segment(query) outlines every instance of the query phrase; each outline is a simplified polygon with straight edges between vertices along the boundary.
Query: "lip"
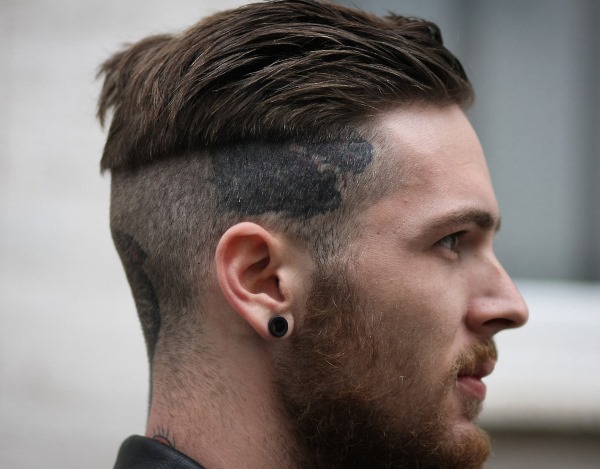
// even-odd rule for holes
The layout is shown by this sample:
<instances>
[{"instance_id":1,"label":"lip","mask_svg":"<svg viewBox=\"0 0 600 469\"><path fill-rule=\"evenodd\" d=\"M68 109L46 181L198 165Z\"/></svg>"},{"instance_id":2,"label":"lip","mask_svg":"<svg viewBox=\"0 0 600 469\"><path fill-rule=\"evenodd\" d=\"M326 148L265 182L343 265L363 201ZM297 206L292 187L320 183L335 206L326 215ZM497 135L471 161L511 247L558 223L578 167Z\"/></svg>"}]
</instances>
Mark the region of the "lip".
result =
<instances>
[{"instance_id":1,"label":"lip","mask_svg":"<svg viewBox=\"0 0 600 469\"><path fill-rule=\"evenodd\" d=\"M483 401L485 398L487 389L485 383L479 378L472 376L463 376L457 378L457 385L460 391L471 396L473 398L479 401Z\"/></svg>"},{"instance_id":2,"label":"lip","mask_svg":"<svg viewBox=\"0 0 600 469\"><path fill-rule=\"evenodd\" d=\"M490 359L475 366L474 369L460 371L457 377L457 387L464 393L479 401L483 401L485 398L487 389L485 383L481 380L492 373L495 365L495 362Z\"/></svg>"}]
</instances>

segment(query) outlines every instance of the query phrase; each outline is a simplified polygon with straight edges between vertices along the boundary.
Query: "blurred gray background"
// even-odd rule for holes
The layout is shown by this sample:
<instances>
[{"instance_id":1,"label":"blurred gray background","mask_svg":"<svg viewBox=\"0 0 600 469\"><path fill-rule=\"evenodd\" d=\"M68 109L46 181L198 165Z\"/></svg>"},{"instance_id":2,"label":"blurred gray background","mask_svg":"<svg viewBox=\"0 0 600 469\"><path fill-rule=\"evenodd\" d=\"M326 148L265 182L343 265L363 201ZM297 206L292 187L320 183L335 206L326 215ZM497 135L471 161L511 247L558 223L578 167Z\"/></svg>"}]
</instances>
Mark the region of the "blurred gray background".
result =
<instances>
[{"instance_id":1,"label":"blurred gray background","mask_svg":"<svg viewBox=\"0 0 600 469\"><path fill-rule=\"evenodd\" d=\"M600 67L600 38L597 31L600 18L600 2L593 0L412 0L408 1L390 0L362 1L339 1L381 14L392 11L432 20L440 25L445 43L461 60L476 89L477 98L470 115L484 147L503 214L504 227L497 243L497 252L512 275L522 278L580 281L600 281Z\"/></svg>"},{"instance_id":2,"label":"blurred gray background","mask_svg":"<svg viewBox=\"0 0 600 469\"><path fill-rule=\"evenodd\" d=\"M109 178L99 174L98 164L105 135L95 120L95 102L101 84L95 80L96 67L122 44L150 34L181 30L206 14L246 2L193 0L112 0L83 2L75 0L0 0L0 468L111 468L119 443L126 435L144 432L148 376L143 343L129 291L108 231ZM374 1L352 1L365 10L382 13L388 10L431 19L440 25L446 43L460 58L476 88L478 98L470 114L486 152L503 215L503 227L497 242L497 253L522 290L531 308L531 321L524 329L499 335L500 363L488 381L489 395L481 423L491 430L496 445L489 468L593 468L600 461L600 160L600 41L594 27L600 18L600 3L593 0L468 0Z\"/></svg>"}]
</instances>

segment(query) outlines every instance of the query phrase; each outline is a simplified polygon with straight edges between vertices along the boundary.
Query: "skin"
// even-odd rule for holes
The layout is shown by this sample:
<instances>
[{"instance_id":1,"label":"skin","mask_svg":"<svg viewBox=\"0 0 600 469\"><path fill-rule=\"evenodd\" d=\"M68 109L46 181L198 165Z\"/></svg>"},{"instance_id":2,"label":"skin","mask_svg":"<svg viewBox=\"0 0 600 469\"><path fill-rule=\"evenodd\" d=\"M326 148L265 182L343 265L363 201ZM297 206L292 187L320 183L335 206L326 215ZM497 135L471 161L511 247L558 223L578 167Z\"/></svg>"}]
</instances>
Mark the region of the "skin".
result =
<instances>
[{"instance_id":1,"label":"skin","mask_svg":"<svg viewBox=\"0 0 600 469\"><path fill-rule=\"evenodd\" d=\"M291 416L300 416L295 423L308 445L307 454L320 456L310 467L397 467L400 460L408 467L455 467L464 469L482 467L489 452L489 439L474 423L486 393L481 378L492 371L496 358L493 336L501 330L522 325L527 320L527 308L514 285L493 254L492 241L499 224L498 210L481 147L463 112L456 108L416 108L388 113L378 121L378 130L388 138L385 162L410 168L400 187L365 210L357 218L358 232L345 251L345 258L319 272L308 297L333 299L310 304L303 326L280 359L280 387Z\"/></svg>"},{"instance_id":2,"label":"skin","mask_svg":"<svg viewBox=\"0 0 600 469\"><path fill-rule=\"evenodd\" d=\"M499 211L481 147L474 131L462 111L456 107L441 109L430 108L399 110L385 115L380 121L380 129L393 139L393 147L397 149L396 158L412 170L404 187L369 208L361 215L362 229L350 248L356 254L351 264L351 273L376 305L386 311L393 311L400 300L405 312L418 311L420 315L399 317L391 314L382 317L390 336L382 338L391 344L405 333L407 323L416 324L412 333L418 335L424 361L420 371L433 382L449 370L458 355L469 348L487 341L504 329L522 326L527 320L527 307L516 287L495 256L493 249L493 238L499 226ZM458 428L470 428L474 423L463 414L464 402L474 396L467 383L460 382L446 400L450 418Z\"/></svg>"},{"instance_id":3,"label":"skin","mask_svg":"<svg viewBox=\"0 0 600 469\"><path fill-rule=\"evenodd\" d=\"M332 271L347 279L348 309L350 329L361 332L353 343L352 336L336 336L334 327L310 329L319 313L310 306L316 292L315 266L306 250L280 235L248 221L232 226L222 237L215 254L215 277L209 281L205 320L207 333L203 338L211 357L193 357L182 364L188 380L175 386L156 378L148 429L160 427L177 439L177 448L209 468L244 467L307 467L311 450L291 411L322 404L323 396L333 396L342 407L359 396L360 405L379 434L395 436L417 429L423 433L434 424L437 441L426 444L452 447L480 439L481 433L473 422L483 395L480 377L492 370L495 358L490 346L493 336L504 329L522 326L527 321L527 308L521 296L493 253L492 241L499 224L498 208L481 148L470 123L458 107L421 106L393 110L379 116L375 126L386 142L378 151L385 163L380 170L404 168L398 187L356 216L358 230ZM267 328L269 318L279 313L289 322L289 333L282 339L271 338ZM303 352L302 345L321 346L333 361L319 362ZM394 444L380 439L364 449L391 448ZM334 447L318 447L324 461L336 452ZM327 380L319 381L319 365L328 370ZM322 383L325 388L311 394L315 387L301 383ZM480 467L484 463L477 460L467 467Z\"/></svg>"}]
</instances>

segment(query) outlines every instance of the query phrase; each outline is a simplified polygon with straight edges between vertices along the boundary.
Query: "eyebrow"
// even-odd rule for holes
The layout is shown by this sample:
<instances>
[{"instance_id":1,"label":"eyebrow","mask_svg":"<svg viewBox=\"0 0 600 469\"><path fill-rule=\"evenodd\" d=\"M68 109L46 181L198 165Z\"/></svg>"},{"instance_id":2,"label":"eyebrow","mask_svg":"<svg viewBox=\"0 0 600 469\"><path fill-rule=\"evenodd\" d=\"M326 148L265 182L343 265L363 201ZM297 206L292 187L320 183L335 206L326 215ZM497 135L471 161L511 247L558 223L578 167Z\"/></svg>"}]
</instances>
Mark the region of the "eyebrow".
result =
<instances>
[{"instance_id":1,"label":"eyebrow","mask_svg":"<svg viewBox=\"0 0 600 469\"><path fill-rule=\"evenodd\" d=\"M498 232L500 228L501 222L500 217L495 216L487 211L479 209L461 209L432 220L428 222L427 226L423 231L423 235L434 234L457 225L472 224L476 224L481 230Z\"/></svg>"}]
</instances>

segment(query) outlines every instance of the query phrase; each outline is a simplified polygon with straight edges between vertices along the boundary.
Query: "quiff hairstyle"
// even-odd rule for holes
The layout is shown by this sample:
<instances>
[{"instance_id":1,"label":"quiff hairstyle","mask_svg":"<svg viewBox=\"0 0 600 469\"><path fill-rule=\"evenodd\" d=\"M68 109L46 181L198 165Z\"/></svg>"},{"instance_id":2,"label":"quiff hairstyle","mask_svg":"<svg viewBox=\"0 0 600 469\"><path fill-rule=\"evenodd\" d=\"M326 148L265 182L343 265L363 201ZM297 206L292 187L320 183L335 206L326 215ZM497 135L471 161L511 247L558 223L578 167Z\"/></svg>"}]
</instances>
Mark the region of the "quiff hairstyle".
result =
<instances>
[{"instance_id":1,"label":"quiff hairstyle","mask_svg":"<svg viewBox=\"0 0 600 469\"><path fill-rule=\"evenodd\" d=\"M472 88L459 61L444 47L438 27L431 22L394 15L383 18L330 3L308 0L284 0L253 4L211 15L180 34L147 37L111 57L100 67L104 80L97 113L102 124L112 110L112 119L100 169L112 171L111 230L129 280L141 320L151 361L163 356L171 368L178 349L202 342L194 334L201 333L202 287L208 281L216 242L228 227L242 220L251 220L284 232L306 244L318 263L340 248L347 237L351 210L383 191L380 179L364 167L375 163L369 150L369 121L389 108L417 103L468 106L473 98ZM328 204L302 207L303 201L314 192L311 185L325 174L335 184ZM336 153L341 141L347 153L333 169L331 152ZM315 171L301 173L308 164L318 165Z\"/></svg>"}]
</instances>

